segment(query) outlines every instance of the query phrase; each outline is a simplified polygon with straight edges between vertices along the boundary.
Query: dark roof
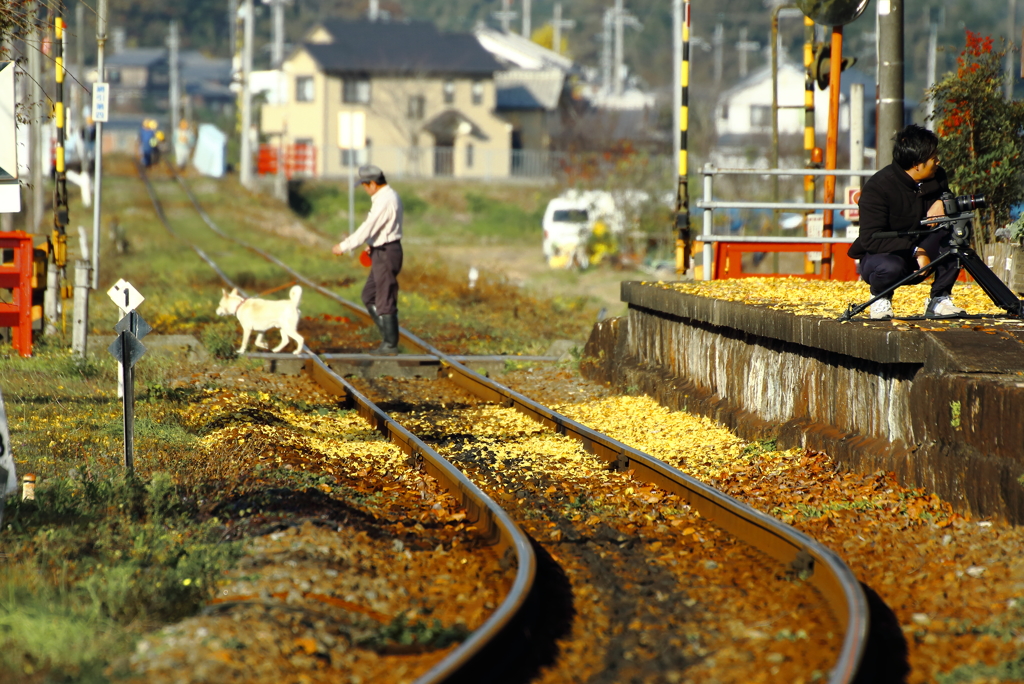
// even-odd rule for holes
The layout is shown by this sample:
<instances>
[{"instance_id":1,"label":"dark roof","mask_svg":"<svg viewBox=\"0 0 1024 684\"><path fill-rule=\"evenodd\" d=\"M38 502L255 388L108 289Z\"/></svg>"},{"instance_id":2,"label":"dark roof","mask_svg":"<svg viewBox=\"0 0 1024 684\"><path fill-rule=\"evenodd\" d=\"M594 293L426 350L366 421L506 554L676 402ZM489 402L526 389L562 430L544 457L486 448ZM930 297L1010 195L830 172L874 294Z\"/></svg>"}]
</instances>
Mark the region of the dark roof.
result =
<instances>
[{"instance_id":1,"label":"dark roof","mask_svg":"<svg viewBox=\"0 0 1024 684\"><path fill-rule=\"evenodd\" d=\"M305 44L304 48L328 72L387 73L419 73L489 75L501 69L499 63L479 43L472 34L441 33L429 22L344 21L333 20L324 22L320 25L331 35L333 42L326 44Z\"/></svg>"}]
</instances>

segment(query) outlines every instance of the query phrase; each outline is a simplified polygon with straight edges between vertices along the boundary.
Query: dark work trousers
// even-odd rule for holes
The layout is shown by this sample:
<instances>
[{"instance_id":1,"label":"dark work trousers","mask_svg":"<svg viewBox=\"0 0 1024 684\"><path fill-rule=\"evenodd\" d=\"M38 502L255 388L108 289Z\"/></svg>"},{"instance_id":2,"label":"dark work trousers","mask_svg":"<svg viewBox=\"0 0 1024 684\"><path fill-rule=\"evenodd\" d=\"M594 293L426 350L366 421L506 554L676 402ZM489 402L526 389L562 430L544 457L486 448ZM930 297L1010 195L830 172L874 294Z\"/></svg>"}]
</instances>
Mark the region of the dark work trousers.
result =
<instances>
[{"instance_id":1,"label":"dark work trousers","mask_svg":"<svg viewBox=\"0 0 1024 684\"><path fill-rule=\"evenodd\" d=\"M401 270L403 261L403 252L400 241L395 241L378 247L371 247L370 253L372 262L369 275L362 291L361 298L364 305L368 307L372 304L376 306L377 314L381 316L397 313L397 306L398 286L397 277Z\"/></svg>"},{"instance_id":2,"label":"dark work trousers","mask_svg":"<svg viewBox=\"0 0 1024 684\"><path fill-rule=\"evenodd\" d=\"M911 252L900 252L877 254L867 254L861 259L860 268L862 279L869 284L871 294L876 295L886 290L919 268ZM935 277L931 289L931 297L941 297L950 295L954 284L959 274L959 269L956 261L952 260L938 266L934 271ZM941 231L927 236L918 246L925 250L929 258L933 261L948 250L949 231ZM907 284L915 284L922 281L918 280Z\"/></svg>"}]
</instances>

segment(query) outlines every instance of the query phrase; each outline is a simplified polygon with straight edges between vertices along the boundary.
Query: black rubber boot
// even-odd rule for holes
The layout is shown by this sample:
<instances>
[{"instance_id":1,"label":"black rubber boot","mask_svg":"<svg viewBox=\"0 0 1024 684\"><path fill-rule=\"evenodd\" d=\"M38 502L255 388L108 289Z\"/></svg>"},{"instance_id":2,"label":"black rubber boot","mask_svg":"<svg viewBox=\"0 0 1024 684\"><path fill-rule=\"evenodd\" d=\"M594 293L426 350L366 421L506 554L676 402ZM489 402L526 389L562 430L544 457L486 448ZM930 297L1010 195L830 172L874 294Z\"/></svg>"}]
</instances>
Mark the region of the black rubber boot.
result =
<instances>
[{"instance_id":1,"label":"black rubber boot","mask_svg":"<svg viewBox=\"0 0 1024 684\"><path fill-rule=\"evenodd\" d=\"M383 337L383 330L380 316L378 315L376 307L373 303L367 306L368 312Z\"/></svg>"},{"instance_id":2,"label":"black rubber boot","mask_svg":"<svg viewBox=\"0 0 1024 684\"><path fill-rule=\"evenodd\" d=\"M398 318L397 313L380 316L383 337L383 341L379 348L372 353L382 355L392 355L398 353Z\"/></svg>"}]
</instances>

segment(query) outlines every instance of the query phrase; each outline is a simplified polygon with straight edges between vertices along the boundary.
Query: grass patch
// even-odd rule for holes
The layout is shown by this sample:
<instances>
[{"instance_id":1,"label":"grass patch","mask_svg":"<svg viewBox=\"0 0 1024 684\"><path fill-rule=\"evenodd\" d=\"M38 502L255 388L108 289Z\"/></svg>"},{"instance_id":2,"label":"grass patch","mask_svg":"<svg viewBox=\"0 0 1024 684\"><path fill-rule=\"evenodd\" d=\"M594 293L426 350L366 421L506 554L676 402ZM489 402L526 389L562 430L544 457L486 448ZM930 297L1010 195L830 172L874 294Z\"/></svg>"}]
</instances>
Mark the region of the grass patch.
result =
<instances>
[{"instance_id":1,"label":"grass patch","mask_svg":"<svg viewBox=\"0 0 1024 684\"><path fill-rule=\"evenodd\" d=\"M125 653L145 628L191 615L213 595L217 580L240 554L240 545L221 542L223 532L217 520L198 521L194 500L164 472L157 472L146 480L131 478L94 464L74 477L49 478L38 486L35 501L10 500L5 512L4 548L7 555L6 580L0 592L0 662L9 672L45 672L47 681L100 681L105 666Z\"/></svg>"}]
</instances>

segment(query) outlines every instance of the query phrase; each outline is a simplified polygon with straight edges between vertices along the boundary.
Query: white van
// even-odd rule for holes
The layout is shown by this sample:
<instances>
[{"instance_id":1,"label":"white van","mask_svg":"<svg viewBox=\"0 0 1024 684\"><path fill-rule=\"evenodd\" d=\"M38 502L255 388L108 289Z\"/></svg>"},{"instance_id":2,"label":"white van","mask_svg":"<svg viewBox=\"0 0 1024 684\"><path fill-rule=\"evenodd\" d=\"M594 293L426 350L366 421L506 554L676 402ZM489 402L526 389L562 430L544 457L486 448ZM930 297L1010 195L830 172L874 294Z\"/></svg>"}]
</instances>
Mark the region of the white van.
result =
<instances>
[{"instance_id":1,"label":"white van","mask_svg":"<svg viewBox=\"0 0 1024 684\"><path fill-rule=\"evenodd\" d=\"M573 252L589 235L592 223L590 209L587 204L578 200L561 197L550 200L542 220L543 236L543 255L549 259L557 255Z\"/></svg>"},{"instance_id":2,"label":"white van","mask_svg":"<svg viewBox=\"0 0 1024 684\"><path fill-rule=\"evenodd\" d=\"M571 253L590 236L595 224L599 222L604 223L608 230L616 234L623 230L623 217L610 193L602 191L588 191L568 190L560 196L551 200L546 209L542 220L543 236L543 254L549 260L553 257Z\"/></svg>"}]
</instances>

